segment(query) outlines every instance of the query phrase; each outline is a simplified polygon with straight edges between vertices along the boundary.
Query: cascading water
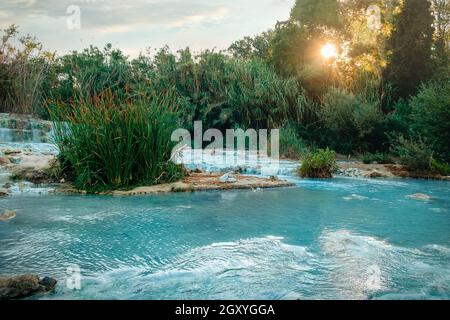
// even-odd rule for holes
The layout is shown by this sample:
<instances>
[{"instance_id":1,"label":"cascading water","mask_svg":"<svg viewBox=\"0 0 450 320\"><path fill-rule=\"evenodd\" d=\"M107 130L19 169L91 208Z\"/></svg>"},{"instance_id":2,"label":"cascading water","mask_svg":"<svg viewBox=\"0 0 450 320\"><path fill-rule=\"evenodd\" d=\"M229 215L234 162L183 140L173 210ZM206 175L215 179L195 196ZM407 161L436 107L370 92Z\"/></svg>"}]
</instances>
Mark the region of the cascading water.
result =
<instances>
[{"instance_id":1,"label":"cascading water","mask_svg":"<svg viewBox=\"0 0 450 320\"><path fill-rule=\"evenodd\" d=\"M51 122L34 119L28 116L14 116L7 114L0 114L0 143L4 144L7 143L46 143L50 142L52 135L52 127Z\"/></svg>"}]
</instances>

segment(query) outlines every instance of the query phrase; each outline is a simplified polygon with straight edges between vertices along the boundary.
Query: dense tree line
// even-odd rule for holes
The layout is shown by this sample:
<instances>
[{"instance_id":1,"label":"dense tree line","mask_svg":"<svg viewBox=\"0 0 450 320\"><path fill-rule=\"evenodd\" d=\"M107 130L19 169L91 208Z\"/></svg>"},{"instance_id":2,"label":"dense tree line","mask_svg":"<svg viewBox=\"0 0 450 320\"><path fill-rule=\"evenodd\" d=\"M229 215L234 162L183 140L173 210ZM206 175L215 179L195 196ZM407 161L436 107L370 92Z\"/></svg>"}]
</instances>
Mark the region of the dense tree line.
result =
<instances>
[{"instance_id":1,"label":"dense tree line","mask_svg":"<svg viewBox=\"0 0 450 320\"><path fill-rule=\"evenodd\" d=\"M22 38L22 46L18 48L11 45L9 40L18 34L15 27L6 30L0 48L0 111L36 113L43 117L48 117L48 111L62 104L76 107L77 102L89 100L111 91L117 104L144 96L157 96L163 92L174 92L173 103L177 112L180 125L189 128L195 120L202 120L205 126L223 129L236 127L251 128L282 128L282 148L288 156L298 156L305 148L328 147L345 154L384 153L407 154L407 151L424 145L428 151L422 162L431 163L433 159L441 164L450 161L450 151L448 146L450 127L450 50L450 13L448 0L346 0L297 0L287 21L278 22L273 28L253 37L246 37L233 43L228 50L193 53L189 48L173 53L167 47L159 50L155 55L141 54L138 58L130 59L109 45L102 49L91 47L83 51L56 57L42 50L41 45L33 38ZM324 57L321 51L326 44L336 48L330 57Z\"/></svg>"}]
</instances>

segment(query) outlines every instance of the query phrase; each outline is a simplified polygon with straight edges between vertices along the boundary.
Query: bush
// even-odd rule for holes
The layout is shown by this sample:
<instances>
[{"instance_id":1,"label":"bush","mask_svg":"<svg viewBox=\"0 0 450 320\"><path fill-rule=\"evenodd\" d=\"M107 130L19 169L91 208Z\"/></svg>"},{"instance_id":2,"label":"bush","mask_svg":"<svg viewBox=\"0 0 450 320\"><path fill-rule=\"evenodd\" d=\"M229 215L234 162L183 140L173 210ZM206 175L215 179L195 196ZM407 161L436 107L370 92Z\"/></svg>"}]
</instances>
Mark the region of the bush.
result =
<instances>
[{"instance_id":1,"label":"bush","mask_svg":"<svg viewBox=\"0 0 450 320\"><path fill-rule=\"evenodd\" d=\"M41 43L31 36L26 36L18 38L18 31L17 26L13 25L4 30L3 34L0 38L0 112L7 112L23 114L32 114L36 116L46 116L44 101L46 95L52 81L52 66L54 55L43 50Z\"/></svg>"},{"instance_id":2,"label":"bush","mask_svg":"<svg viewBox=\"0 0 450 320\"><path fill-rule=\"evenodd\" d=\"M443 163L433 159L431 164L432 170L433 170L442 175L446 176L450 176L450 165L447 163Z\"/></svg>"},{"instance_id":3,"label":"bush","mask_svg":"<svg viewBox=\"0 0 450 320\"><path fill-rule=\"evenodd\" d=\"M291 159L300 159L302 155L308 152L308 149L306 144L299 136L294 126L290 124L280 130L280 156L284 158Z\"/></svg>"},{"instance_id":4,"label":"bush","mask_svg":"<svg viewBox=\"0 0 450 320\"><path fill-rule=\"evenodd\" d=\"M58 121L56 125L56 142L60 150L60 160L64 172L69 176L73 175L75 179L74 183L77 188L92 192L116 189L126 189L141 185L152 185L164 182L172 182L182 177L183 169L171 162L171 151L175 144L171 140L171 134L177 126L175 115L171 105L172 98L168 95L155 98L141 99L120 105L110 104L114 99L109 96L99 98L91 102L82 102L75 106L61 106L51 112L54 120Z\"/></svg>"},{"instance_id":5,"label":"bush","mask_svg":"<svg viewBox=\"0 0 450 320\"><path fill-rule=\"evenodd\" d=\"M450 81L445 81L441 83L432 83L422 88L418 94L411 99L412 117L412 123L411 128L427 140L437 154L435 155L440 157L447 162L450 161L450 100Z\"/></svg>"},{"instance_id":6,"label":"bush","mask_svg":"<svg viewBox=\"0 0 450 320\"><path fill-rule=\"evenodd\" d=\"M362 160L364 164L370 164L374 163L383 164L388 164L393 163L393 159L388 154L384 153L377 153L373 154L369 153L365 153Z\"/></svg>"},{"instance_id":7,"label":"bush","mask_svg":"<svg viewBox=\"0 0 450 320\"><path fill-rule=\"evenodd\" d=\"M321 110L321 118L327 135L326 144L341 153L350 154L356 151L361 151L370 149L375 147L378 140L377 133L381 126L383 121L383 116L377 102L370 103L361 101L355 96L341 89L332 88L325 96L323 106Z\"/></svg>"},{"instance_id":8,"label":"bush","mask_svg":"<svg viewBox=\"0 0 450 320\"><path fill-rule=\"evenodd\" d=\"M312 152L308 154L302 159L302 163L300 169L300 176L308 178L331 178L333 172L337 170L336 156L335 152L328 149L321 149L315 152Z\"/></svg>"},{"instance_id":9,"label":"bush","mask_svg":"<svg viewBox=\"0 0 450 320\"><path fill-rule=\"evenodd\" d=\"M433 159L433 152L425 140L419 137L407 139L400 135L393 143L393 150L400 158L400 163L406 166L409 170L416 171L430 171Z\"/></svg>"}]
</instances>

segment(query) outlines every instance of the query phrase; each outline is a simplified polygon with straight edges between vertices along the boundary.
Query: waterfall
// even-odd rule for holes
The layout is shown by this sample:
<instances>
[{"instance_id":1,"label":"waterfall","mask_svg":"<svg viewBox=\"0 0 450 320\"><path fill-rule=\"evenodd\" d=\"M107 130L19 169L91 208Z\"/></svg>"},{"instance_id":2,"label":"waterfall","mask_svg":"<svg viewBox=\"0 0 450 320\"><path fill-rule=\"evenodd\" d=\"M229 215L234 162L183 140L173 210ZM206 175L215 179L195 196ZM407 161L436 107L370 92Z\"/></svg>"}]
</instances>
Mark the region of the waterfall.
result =
<instances>
[{"instance_id":1,"label":"waterfall","mask_svg":"<svg viewBox=\"0 0 450 320\"><path fill-rule=\"evenodd\" d=\"M50 122L34 119L28 116L19 116L7 114L0 114L0 143L46 143L50 142L52 127Z\"/></svg>"}]
</instances>

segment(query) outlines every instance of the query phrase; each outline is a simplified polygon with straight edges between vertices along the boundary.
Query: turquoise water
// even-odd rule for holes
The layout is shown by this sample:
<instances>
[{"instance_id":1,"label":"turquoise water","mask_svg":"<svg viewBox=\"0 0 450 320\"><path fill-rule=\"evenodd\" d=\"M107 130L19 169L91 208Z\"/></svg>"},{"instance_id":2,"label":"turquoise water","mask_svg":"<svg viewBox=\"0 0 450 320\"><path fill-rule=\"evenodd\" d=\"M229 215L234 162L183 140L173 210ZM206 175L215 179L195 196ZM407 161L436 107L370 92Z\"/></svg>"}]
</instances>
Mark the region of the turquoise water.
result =
<instances>
[{"instance_id":1,"label":"turquoise water","mask_svg":"<svg viewBox=\"0 0 450 320\"><path fill-rule=\"evenodd\" d=\"M18 216L10 222L0 222L0 275L31 273L54 276L60 280L55 294L36 297L42 299L363 299L450 299L450 182L400 180L359 180L342 178L326 181L296 180L297 187L259 191L206 192L142 197L117 197L40 195L29 193L0 199L0 207L15 210ZM77 264L81 270L81 290L71 290L66 287L67 267ZM434 197L429 201L412 200L406 196L421 192Z\"/></svg>"}]
</instances>

